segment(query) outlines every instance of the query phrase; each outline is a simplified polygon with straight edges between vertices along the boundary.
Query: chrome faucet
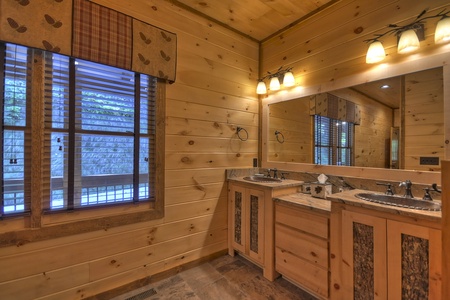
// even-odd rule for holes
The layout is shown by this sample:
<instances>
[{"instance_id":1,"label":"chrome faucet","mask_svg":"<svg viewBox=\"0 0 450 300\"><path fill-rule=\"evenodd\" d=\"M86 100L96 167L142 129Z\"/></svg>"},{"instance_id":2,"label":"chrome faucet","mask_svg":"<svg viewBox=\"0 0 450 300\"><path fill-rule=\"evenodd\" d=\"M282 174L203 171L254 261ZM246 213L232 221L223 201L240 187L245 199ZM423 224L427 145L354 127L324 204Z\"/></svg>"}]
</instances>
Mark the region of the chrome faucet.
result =
<instances>
[{"instance_id":1,"label":"chrome faucet","mask_svg":"<svg viewBox=\"0 0 450 300\"><path fill-rule=\"evenodd\" d=\"M405 180L405 181L400 183L399 186L404 186L405 188L405 193L403 197L408 198L414 198L414 197L411 190L412 182L409 180Z\"/></svg>"}]
</instances>

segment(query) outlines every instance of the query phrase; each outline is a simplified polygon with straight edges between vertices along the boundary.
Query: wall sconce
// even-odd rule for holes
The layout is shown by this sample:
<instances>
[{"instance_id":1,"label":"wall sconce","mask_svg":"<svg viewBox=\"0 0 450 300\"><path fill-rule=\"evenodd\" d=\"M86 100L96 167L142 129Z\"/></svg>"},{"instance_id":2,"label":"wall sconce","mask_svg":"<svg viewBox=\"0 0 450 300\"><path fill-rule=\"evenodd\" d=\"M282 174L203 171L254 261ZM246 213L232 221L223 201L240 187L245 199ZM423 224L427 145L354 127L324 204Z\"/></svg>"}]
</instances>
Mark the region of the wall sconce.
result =
<instances>
[{"instance_id":1,"label":"wall sconce","mask_svg":"<svg viewBox=\"0 0 450 300\"><path fill-rule=\"evenodd\" d=\"M281 89L280 79L282 79L284 87L290 87L295 85L295 78L292 72L292 67L284 69L283 70L281 66L275 73L266 72L269 74L259 79L258 78L258 83L256 91L257 94L267 94L267 88L264 80L270 79L269 88L274 91Z\"/></svg>"},{"instance_id":2,"label":"wall sconce","mask_svg":"<svg viewBox=\"0 0 450 300\"><path fill-rule=\"evenodd\" d=\"M450 17L446 15L450 13L450 11L444 10L437 14L432 16L428 16L422 17L426 14L426 10L422 11L417 17L415 21L404 26L393 24L388 25L389 30L381 34L375 34L375 37L364 41L365 42L370 43L366 56L366 63L371 64L384 60L385 56L385 51L383 45L379 39L384 36L390 34L396 34L398 38L398 45L397 52L401 54L409 53L417 50L420 46L420 41L424 39L424 22L426 19L437 18L441 18L436 27L435 36L435 43L440 44L450 42Z\"/></svg>"}]
</instances>

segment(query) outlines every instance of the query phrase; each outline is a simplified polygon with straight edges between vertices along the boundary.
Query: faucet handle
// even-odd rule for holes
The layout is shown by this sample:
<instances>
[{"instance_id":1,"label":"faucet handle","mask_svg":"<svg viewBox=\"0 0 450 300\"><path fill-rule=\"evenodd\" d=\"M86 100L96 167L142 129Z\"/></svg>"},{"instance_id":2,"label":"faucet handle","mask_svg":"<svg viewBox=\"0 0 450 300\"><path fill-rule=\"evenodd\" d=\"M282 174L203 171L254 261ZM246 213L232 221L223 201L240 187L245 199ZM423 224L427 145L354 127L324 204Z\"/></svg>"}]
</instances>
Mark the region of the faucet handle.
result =
<instances>
[{"instance_id":1,"label":"faucet handle","mask_svg":"<svg viewBox=\"0 0 450 300\"><path fill-rule=\"evenodd\" d=\"M441 190L437 188L437 184L435 183L433 183L432 186L433 190L439 193L443 192Z\"/></svg>"},{"instance_id":2,"label":"faucet handle","mask_svg":"<svg viewBox=\"0 0 450 300\"><path fill-rule=\"evenodd\" d=\"M380 183L378 182L375 184L380 185L387 186L387 189L385 193L387 195L394 195L394 193L392 189L392 184L390 183Z\"/></svg>"},{"instance_id":3,"label":"faucet handle","mask_svg":"<svg viewBox=\"0 0 450 300\"><path fill-rule=\"evenodd\" d=\"M285 175L289 175L289 173L287 172L281 172L281 179L284 180L286 179Z\"/></svg>"},{"instance_id":4,"label":"faucet handle","mask_svg":"<svg viewBox=\"0 0 450 300\"><path fill-rule=\"evenodd\" d=\"M433 200L430 194L429 193L429 189L430 191L429 187L426 187L425 189L424 187L425 193L422 199L425 200Z\"/></svg>"}]
</instances>

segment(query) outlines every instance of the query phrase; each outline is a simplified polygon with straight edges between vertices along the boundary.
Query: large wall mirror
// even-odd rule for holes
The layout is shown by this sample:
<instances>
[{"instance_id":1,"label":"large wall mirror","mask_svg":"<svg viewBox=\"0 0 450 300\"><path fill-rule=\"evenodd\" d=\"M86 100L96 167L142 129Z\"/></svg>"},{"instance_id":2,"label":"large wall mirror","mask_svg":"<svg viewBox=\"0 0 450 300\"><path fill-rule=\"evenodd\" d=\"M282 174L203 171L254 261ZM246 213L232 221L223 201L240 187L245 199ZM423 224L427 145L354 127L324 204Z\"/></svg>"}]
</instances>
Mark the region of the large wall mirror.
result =
<instances>
[{"instance_id":1,"label":"large wall mirror","mask_svg":"<svg viewBox=\"0 0 450 300\"><path fill-rule=\"evenodd\" d=\"M445 53L433 55L395 64L375 66L363 73L315 86L303 87L273 94L262 99L262 148L261 167L289 170L389 180L396 180L408 178L423 183L440 182L441 161L450 158L448 141L450 136L450 67L445 64ZM344 100L354 106L357 112L354 134L353 165L350 167L342 166L314 164L314 115L318 110L311 107L319 105L320 99L329 99L330 97ZM389 88L381 88L389 84Z\"/></svg>"},{"instance_id":2,"label":"large wall mirror","mask_svg":"<svg viewBox=\"0 0 450 300\"><path fill-rule=\"evenodd\" d=\"M332 132L337 133L348 123L354 124L348 135L340 134L342 142L334 141L340 146L348 142L349 164L359 167L388 168L413 170L440 171L440 162L444 156L444 133L443 72L442 67L438 67L358 85L281 102L270 104L268 126L269 135L268 148L268 161L275 161L301 163L318 163L319 156L327 156L333 147L325 147L322 155L314 149L320 136L327 136L327 132L318 131L319 125L316 119L316 115L329 117L334 123L326 125L327 131L331 124ZM344 157L335 159L334 164L340 165ZM332 164L331 159L322 159L321 163ZM344 148L334 149L334 153L341 153ZM334 137L330 136L330 146Z\"/></svg>"}]
</instances>

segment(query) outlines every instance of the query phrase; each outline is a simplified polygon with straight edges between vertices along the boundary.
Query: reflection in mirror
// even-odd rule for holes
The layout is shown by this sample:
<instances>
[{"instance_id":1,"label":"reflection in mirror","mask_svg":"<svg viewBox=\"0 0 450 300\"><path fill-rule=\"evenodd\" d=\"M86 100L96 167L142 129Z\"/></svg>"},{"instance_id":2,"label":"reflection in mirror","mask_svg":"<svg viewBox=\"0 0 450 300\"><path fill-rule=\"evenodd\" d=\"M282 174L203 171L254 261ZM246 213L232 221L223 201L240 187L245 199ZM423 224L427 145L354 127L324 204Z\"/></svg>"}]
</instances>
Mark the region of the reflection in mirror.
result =
<instances>
[{"instance_id":1,"label":"reflection in mirror","mask_svg":"<svg viewBox=\"0 0 450 300\"><path fill-rule=\"evenodd\" d=\"M279 162L315 163L314 115L332 115L336 120L346 121L341 118L348 118L349 108L354 105L356 112L354 139L352 150L352 165L361 167L394 168L413 170L440 171L440 162L444 156L443 76L443 68L436 68L346 88L269 105L269 122L268 160ZM283 132L284 142L280 143L275 132ZM329 99L339 99L337 103Z\"/></svg>"}]
</instances>

